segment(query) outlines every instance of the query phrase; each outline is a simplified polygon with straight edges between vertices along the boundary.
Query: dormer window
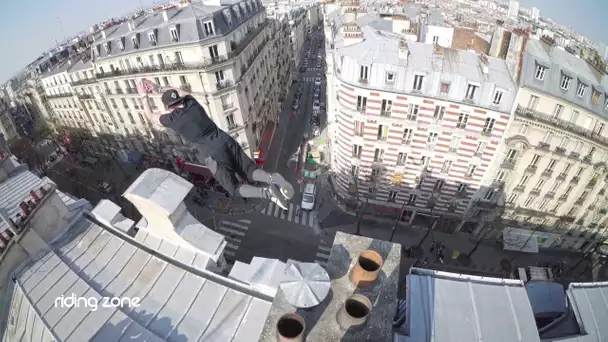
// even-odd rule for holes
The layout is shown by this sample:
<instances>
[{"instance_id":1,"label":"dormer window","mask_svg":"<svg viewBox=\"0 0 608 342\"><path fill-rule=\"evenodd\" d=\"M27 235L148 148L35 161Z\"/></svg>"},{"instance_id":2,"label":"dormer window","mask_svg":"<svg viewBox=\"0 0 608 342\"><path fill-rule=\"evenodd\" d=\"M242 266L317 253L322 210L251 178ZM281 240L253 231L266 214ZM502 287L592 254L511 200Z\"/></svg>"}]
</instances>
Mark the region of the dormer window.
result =
<instances>
[{"instance_id":1,"label":"dormer window","mask_svg":"<svg viewBox=\"0 0 608 342\"><path fill-rule=\"evenodd\" d=\"M95 52L96 56L100 57L99 56L101 51L101 49L100 45L96 45L95 48Z\"/></svg>"},{"instance_id":2,"label":"dormer window","mask_svg":"<svg viewBox=\"0 0 608 342\"><path fill-rule=\"evenodd\" d=\"M111 54L111 44L110 42L106 42L104 45L104 48L107 54Z\"/></svg>"},{"instance_id":3,"label":"dormer window","mask_svg":"<svg viewBox=\"0 0 608 342\"><path fill-rule=\"evenodd\" d=\"M547 69L546 67L537 64L536 67L535 74L535 78L538 80L544 80L545 73Z\"/></svg>"},{"instance_id":4,"label":"dormer window","mask_svg":"<svg viewBox=\"0 0 608 342\"><path fill-rule=\"evenodd\" d=\"M214 30L213 23L212 21L208 21L203 23L203 30L206 36L209 36L214 35ZM228 10L228 13L227 18L226 18L229 25L231 24L230 19L230 15ZM226 9L223 13L226 15L226 11L227 13Z\"/></svg>"},{"instance_id":5,"label":"dormer window","mask_svg":"<svg viewBox=\"0 0 608 342\"><path fill-rule=\"evenodd\" d=\"M608 95L605 95L605 98L607 98L605 101L605 105L604 109L607 110L608 110Z\"/></svg>"},{"instance_id":6,"label":"dormer window","mask_svg":"<svg viewBox=\"0 0 608 342\"><path fill-rule=\"evenodd\" d=\"M176 26L170 27L169 29L172 41L173 42L178 42L179 40L179 32L177 24Z\"/></svg>"},{"instance_id":7,"label":"dormer window","mask_svg":"<svg viewBox=\"0 0 608 342\"><path fill-rule=\"evenodd\" d=\"M131 37L132 45L134 49L138 49L139 47L139 37L137 33L136 35L135 35Z\"/></svg>"},{"instance_id":8,"label":"dormer window","mask_svg":"<svg viewBox=\"0 0 608 342\"><path fill-rule=\"evenodd\" d=\"M601 93L595 90L593 90L591 101L593 105L597 105L599 103L601 95Z\"/></svg>"},{"instance_id":9,"label":"dormer window","mask_svg":"<svg viewBox=\"0 0 608 342\"><path fill-rule=\"evenodd\" d=\"M232 9L234 12L237 18L237 20L240 20L241 16L240 7L235 5L235 6L232 7Z\"/></svg>"},{"instance_id":10,"label":"dormer window","mask_svg":"<svg viewBox=\"0 0 608 342\"><path fill-rule=\"evenodd\" d=\"M579 82L577 90L577 96L582 97L585 95L587 89L587 85L583 84L584 83Z\"/></svg>"},{"instance_id":11,"label":"dormer window","mask_svg":"<svg viewBox=\"0 0 608 342\"><path fill-rule=\"evenodd\" d=\"M124 38L120 38L117 43L118 43L118 48L120 52L121 50L121 52L125 50Z\"/></svg>"},{"instance_id":12,"label":"dormer window","mask_svg":"<svg viewBox=\"0 0 608 342\"><path fill-rule=\"evenodd\" d=\"M572 79L571 77L564 75L563 74L561 80L560 85L561 89L566 90L568 90Z\"/></svg>"},{"instance_id":13,"label":"dormer window","mask_svg":"<svg viewBox=\"0 0 608 342\"><path fill-rule=\"evenodd\" d=\"M151 46L156 46L157 42L156 37L156 35L154 31L150 31L149 33L148 31L148 38Z\"/></svg>"}]
</instances>

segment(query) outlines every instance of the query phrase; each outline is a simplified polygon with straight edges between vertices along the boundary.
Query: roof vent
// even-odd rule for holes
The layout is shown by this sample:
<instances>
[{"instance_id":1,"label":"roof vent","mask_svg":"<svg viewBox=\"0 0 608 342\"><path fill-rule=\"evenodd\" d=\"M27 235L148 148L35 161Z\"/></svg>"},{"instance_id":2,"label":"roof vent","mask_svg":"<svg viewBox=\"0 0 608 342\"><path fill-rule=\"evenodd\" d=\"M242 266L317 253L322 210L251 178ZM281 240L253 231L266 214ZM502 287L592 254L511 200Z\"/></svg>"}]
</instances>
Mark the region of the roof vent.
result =
<instances>
[{"instance_id":1,"label":"roof vent","mask_svg":"<svg viewBox=\"0 0 608 342\"><path fill-rule=\"evenodd\" d=\"M372 310L372 303L366 296L359 294L355 294L347 299L338 312L336 318L339 325L342 330L349 330L350 328L364 324Z\"/></svg>"},{"instance_id":2,"label":"roof vent","mask_svg":"<svg viewBox=\"0 0 608 342\"><path fill-rule=\"evenodd\" d=\"M289 303L298 308L309 308L317 305L324 300L328 293L330 288L330 281L328 273L319 264L313 263L302 263L289 261L285 269L285 274L283 280L279 286L282 289L286 299Z\"/></svg>"},{"instance_id":3,"label":"roof vent","mask_svg":"<svg viewBox=\"0 0 608 342\"><path fill-rule=\"evenodd\" d=\"M351 272L350 277L351 282L356 286L361 287L371 287L377 278L380 270L383 264L383 259L378 252L371 250L361 252L354 267Z\"/></svg>"},{"instance_id":4,"label":"roof vent","mask_svg":"<svg viewBox=\"0 0 608 342\"><path fill-rule=\"evenodd\" d=\"M300 315L293 313L289 313L280 317L277 323L276 328L279 342L304 342L304 333L306 328L304 319Z\"/></svg>"}]
</instances>

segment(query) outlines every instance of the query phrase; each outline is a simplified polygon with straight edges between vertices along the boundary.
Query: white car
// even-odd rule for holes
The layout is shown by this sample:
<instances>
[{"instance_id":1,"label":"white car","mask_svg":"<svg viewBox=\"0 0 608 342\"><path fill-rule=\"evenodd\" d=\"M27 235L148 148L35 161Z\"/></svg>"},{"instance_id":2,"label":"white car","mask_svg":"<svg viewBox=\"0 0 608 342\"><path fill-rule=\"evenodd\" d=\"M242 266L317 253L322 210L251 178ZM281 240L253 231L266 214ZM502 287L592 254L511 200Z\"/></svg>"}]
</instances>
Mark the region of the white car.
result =
<instances>
[{"instance_id":1,"label":"white car","mask_svg":"<svg viewBox=\"0 0 608 342\"><path fill-rule=\"evenodd\" d=\"M316 190L314 184L308 183L310 184L306 184L302 198L301 208L304 210L309 211L313 210L315 201Z\"/></svg>"},{"instance_id":2,"label":"white car","mask_svg":"<svg viewBox=\"0 0 608 342\"><path fill-rule=\"evenodd\" d=\"M314 83L315 85L320 86L321 84L321 79L320 77L316 77Z\"/></svg>"}]
</instances>

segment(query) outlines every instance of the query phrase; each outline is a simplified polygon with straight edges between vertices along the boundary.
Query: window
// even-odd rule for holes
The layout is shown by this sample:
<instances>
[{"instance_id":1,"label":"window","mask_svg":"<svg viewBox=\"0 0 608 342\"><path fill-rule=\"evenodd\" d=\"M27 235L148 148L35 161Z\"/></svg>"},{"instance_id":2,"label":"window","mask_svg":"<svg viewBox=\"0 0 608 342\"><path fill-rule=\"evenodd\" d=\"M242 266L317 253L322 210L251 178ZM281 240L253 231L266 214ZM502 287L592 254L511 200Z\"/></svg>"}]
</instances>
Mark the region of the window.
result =
<instances>
[{"instance_id":1,"label":"window","mask_svg":"<svg viewBox=\"0 0 608 342\"><path fill-rule=\"evenodd\" d=\"M388 136L388 130L389 126L385 125L379 125L378 127L377 136L377 140L386 140Z\"/></svg>"},{"instance_id":2,"label":"window","mask_svg":"<svg viewBox=\"0 0 608 342\"><path fill-rule=\"evenodd\" d=\"M107 54L110 54L111 52L111 46L109 42L104 44L104 48Z\"/></svg>"},{"instance_id":3,"label":"window","mask_svg":"<svg viewBox=\"0 0 608 342\"><path fill-rule=\"evenodd\" d=\"M180 76L179 77L181 86L187 86L189 84L186 78L187 77L182 75Z\"/></svg>"},{"instance_id":4,"label":"window","mask_svg":"<svg viewBox=\"0 0 608 342\"><path fill-rule=\"evenodd\" d=\"M582 167L578 167L580 168L578 169L575 176L578 177L582 176L580 175L586 170Z\"/></svg>"},{"instance_id":5,"label":"window","mask_svg":"<svg viewBox=\"0 0 608 342\"><path fill-rule=\"evenodd\" d=\"M181 52L177 51L175 53L175 63L179 64L183 64L184 62L183 63L183 58Z\"/></svg>"},{"instance_id":6,"label":"window","mask_svg":"<svg viewBox=\"0 0 608 342\"><path fill-rule=\"evenodd\" d=\"M433 36L433 44L436 45L438 44L439 40L439 36Z\"/></svg>"},{"instance_id":7,"label":"window","mask_svg":"<svg viewBox=\"0 0 608 342\"><path fill-rule=\"evenodd\" d=\"M367 98L363 96L357 96L357 111L361 112L365 112L367 103Z\"/></svg>"},{"instance_id":8,"label":"window","mask_svg":"<svg viewBox=\"0 0 608 342\"><path fill-rule=\"evenodd\" d=\"M468 84L466 92L465 99L472 100L476 99L475 98L475 95L478 88L478 86L472 84Z\"/></svg>"},{"instance_id":9,"label":"window","mask_svg":"<svg viewBox=\"0 0 608 342\"><path fill-rule=\"evenodd\" d=\"M434 187L433 191L436 192L442 191L440 190L442 189L445 182L445 181L441 179L438 179L435 184Z\"/></svg>"},{"instance_id":10,"label":"window","mask_svg":"<svg viewBox=\"0 0 608 342\"><path fill-rule=\"evenodd\" d=\"M139 47L139 40L137 36L132 36L131 39L133 48L136 49L140 48Z\"/></svg>"},{"instance_id":11,"label":"window","mask_svg":"<svg viewBox=\"0 0 608 342\"><path fill-rule=\"evenodd\" d=\"M437 121L437 122L442 120L444 116L445 111L445 107L443 106L437 106L435 107L434 116L434 120Z\"/></svg>"},{"instance_id":12,"label":"window","mask_svg":"<svg viewBox=\"0 0 608 342\"><path fill-rule=\"evenodd\" d=\"M421 91L423 82L424 76L420 75L415 75L414 79L413 88L414 91Z\"/></svg>"},{"instance_id":13,"label":"window","mask_svg":"<svg viewBox=\"0 0 608 342\"><path fill-rule=\"evenodd\" d=\"M450 88L450 84L448 83L442 83L444 82L440 83L440 94L443 95L448 95L449 93Z\"/></svg>"},{"instance_id":14,"label":"window","mask_svg":"<svg viewBox=\"0 0 608 342\"><path fill-rule=\"evenodd\" d=\"M118 47L120 51L124 51L125 48L124 43L122 38L118 40Z\"/></svg>"},{"instance_id":15,"label":"window","mask_svg":"<svg viewBox=\"0 0 608 342\"><path fill-rule=\"evenodd\" d=\"M474 155L477 157L481 157L483 154L487 144L485 142L479 141Z\"/></svg>"},{"instance_id":16,"label":"window","mask_svg":"<svg viewBox=\"0 0 608 342\"><path fill-rule=\"evenodd\" d=\"M536 197L534 196L529 196L526 200L523 205L525 207L530 207L534 201Z\"/></svg>"},{"instance_id":17,"label":"window","mask_svg":"<svg viewBox=\"0 0 608 342\"><path fill-rule=\"evenodd\" d=\"M458 121L456 127L461 129L465 129L469 118L469 114L463 113L462 112L459 116Z\"/></svg>"},{"instance_id":18,"label":"window","mask_svg":"<svg viewBox=\"0 0 608 342\"><path fill-rule=\"evenodd\" d=\"M499 171L495 178L495 181L500 182L504 181L507 175L507 172L503 171Z\"/></svg>"},{"instance_id":19,"label":"window","mask_svg":"<svg viewBox=\"0 0 608 342\"><path fill-rule=\"evenodd\" d=\"M417 120L417 116L419 111L419 105L410 104L409 109L409 113L407 117L408 120L415 121Z\"/></svg>"},{"instance_id":20,"label":"window","mask_svg":"<svg viewBox=\"0 0 608 342\"><path fill-rule=\"evenodd\" d=\"M402 166L406 164L407 160L407 154L402 152L401 151L398 155L397 160L397 164L398 166Z\"/></svg>"},{"instance_id":21,"label":"window","mask_svg":"<svg viewBox=\"0 0 608 342\"><path fill-rule=\"evenodd\" d=\"M410 194L409 198L408 199L408 204L413 205L415 204L417 199L417 195L413 194Z\"/></svg>"},{"instance_id":22,"label":"window","mask_svg":"<svg viewBox=\"0 0 608 342\"><path fill-rule=\"evenodd\" d=\"M554 170L555 166L557 163L557 159L551 159L547 167L546 172L552 172Z\"/></svg>"},{"instance_id":23,"label":"window","mask_svg":"<svg viewBox=\"0 0 608 342\"><path fill-rule=\"evenodd\" d=\"M458 186L458 193L462 193L466 191L467 189L467 184L465 183L460 183Z\"/></svg>"},{"instance_id":24,"label":"window","mask_svg":"<svg viewBox=\"0 0 608 342\"><path fill-rule=\"evenodd\" d=\"M576 123L579 115L579 112L575 110L573 110L569 121L574 124Z\"/></svg>"},{"instance_id":25,"label":"window","mask_svg":"<svg viewBox=\"0 0 608 342\"><path fill-rule=\"evenodd\" d=\"M535 74L535 78L542 81L544 79L545 73L547 69L546 67L539 65L537 65L536 68Z\"/></svg>"},{"instance_id":26,"label":"window","mask_svg":"<svg viewBox=\"0 0 608 342\"><path fill-rule=\"evenodd\" d=\"M374 154L374 162L380 163L384 162L383 161L384 150L382 149L376 148Z\"/></svg>"},{"instance_id":27,"label":"window","mask_svg":"<svg viewBox=\"0 0 608 342\"><path fill-rule=\"evenodd\" d=\"M540 179L537 183L534 188L534 190L541 190L545 183L546 183L546 179Z\"/></svg>"},{"instance_id":28,"label":"window","mask_svg":"<svg viewBox=\"0 0 608 342\"><path fill-rule=\"evenodd\" d=\"M431 158L427 156L422 156L420 160L420 165L423 166L428 166L430 164Z\"/></svg>"},{"instance_id":29,"label":"window","mask_svg":"<svg viewBox=\"0 0 608 342\"><path fill-rule=\"evenodd\" d=\"M527 134L529 126L525 124L522 124L519 129L518 134L525 135Z\"/></svg>"},{"instance_id":30,"label":"window","mask_svg":"<svg viewBox=\"0 0 608 342\"><path fill-rule=\"evenodd\" d=\"M236 125L234 117L232 114L230 114L226 116L227 127L230 129L232 129L236 128Z\"/></svg>"},{"instance_id":31,"label":"window","mask_svg":"<svg viewBox=\"0 0 608 342\"><path fill-rule=\"evenodd\" d=\"M142 125L146 125L146 122L142 114L140 113L138 113L139 118Z\"/></svg>"},{"instance_id":32,"label":"window","mask_svg":"<svg viewBox=\"0 0 608 342\"><path fill-rule=\"evenodd\" d=\"M441 173L448 173L452 167L453 161L449 160L445 160L442 166Z\"/></svg>"},{"instance_id":33,"label":"window","mask_svg":"<svg viewBox=\"0 0 608 342\"><path fill-rule=\"evenodd\" d=\"M356 121L355 124L355 132L354 132L356 136L363 136L364 134L364 122Z\"/></svg>"},{"instance_id":34,"label":"window","mask_svg":"<svg viewBox=\"0 0 608 342\"><path fill-rule=\"evenodd\" d=\"M405 129L403 133L402 142L404 144L409 144L411 141L411 139L413 131L412 129Z\"/></svg>"},{"instance_id":35,"label":"window","mask_svg":"<svg viewBox=\"0 0 608 342\"><path fill-rule=\"evenodd\" d=\"M534 167L537 166L537 165L541 159L541 156L537 154L535 154L532 159L531 164L530 162L530 166Z\"/></svg>"},{"instance_id":36,"label":"window","mask_svg":"<svg viewBox=\"0 0 608 342\"><path fill-rule=\"evenodd\" d=\"M206 36L212 35L214 34L214 30L213 23L210 21L203 23L203 29Z\"/></svg>"},{"instance_id":37,"label":"window","mask_svg":"<svg viewBox=\"0 0 608 342\"><path fill-rule=\"evenodd\" d=\"M371 171L371 176L372 180L376 180L380 174L380 169L376 168L372 168Z\"/></svg>"},{"instance_id":38,"label":"window","mask_svg":"<svg viewBox=\"0 0 608 342\"><path fill-rule=\"evenodd\" d=\"M605 125L604 123L598 122L595 127L594 130L594 135L601 136Z\"/></svg>"},{"instance_id":39,"label":"window","mask_svg":"<svg viewBox=\"0 0 608 342\"><path fill-rule=\"evenodd\" d=\"M352 156L356 158L360 158L361 156L362 150L362 146L360 145L353 145L353 151Z\"/></svg>"},{"instance_id":40,"label":"window","mask_svg":"<svg viewBox=\"0 0 608 342\"><path fill-rule=\"evenodd\" d=\"M553 193L554 194L559 187L561 183L559 181L555 181L557 182L554 182L549 191L549 193Z\"/></svg>"},{"instance_id":41,"label":"window","mask_svg":"<svg viewBox=\"0 0 608 342\"><path fill-rule=\"evenodd\" d=\"M218 46L216 45L214 45L208 48L211 59L217 59L219 57Z\"/></svg>"},{"instance_id":42,"label":"window","mask_svg":"<svg viewBox=\"0 0 608 342\"><path fill-rule=\"evenodd\" d=\"M357 177L359 172L359 169L357 165L352 165L351 168L351 174L353 177Z\"/></svg>"},{"instance_id":43,"label":"window","mask_svg":"<svg viewBox=\"0 0 608 342\"><path fill-rule=\"evenodd\" d=\"M484 196L484 200L489 201L491 201L494 197L496 193L496 190L494 189L488 189L485 194Z\"/></svg>"},{"instance_id":44,"label":"window","mask_svg":"<svg viewBox=\"0 0 608 342\"><path fill-rule=\"evenodd\" d=\"M154 32L149 32L148 34L148 38L151 45L154 46L156 45L156 37Z\"/></svg>"},{"instance_id":45,"label":"window","mask_svg":"<svg viewBox=\"0 0 608 342\"><path fill-rule=\"evenodd\" d=\"M368 73L369 69L368 66L360 66L360 81L363 82L367 82L368 80Z\"/></svg>"},{"instance_id":46,"label":"window","mask_svg":"<svg viewBox=\"0 0 608 342\"><path fill-rule=\"evenodd\" d=\"M569 171L572 166L572 164L566 164L561 174L563 175L567 175Z\"/></svg>"},{"instance_id":47,"label":"window","mask_svg":"<svg viewBox=\"0 0 608 342\"><path fill-rule=\"evenodd\" d=\"M546 144L550 144L553 137L553 133L551 132L546 132L542 141L542 142Z\"/></svg>"},{"instance_id":48,"label":"window","mask_svg":"<svg viewBox=\"0 0 608 342\"><path fill-rule=\"evenodd\" d=\"M501 102L503 97L503 91L497 90L496 90L493 97L492 104L495 105L500 105Z\"/></svg>"},{"instance_id":49,"label":"window","mask_svg":"<svg viewBox=\"0 0 608 342\"><path fill-rule=\"evenodd\" d=\"M127 109L129 109L129 107L125 98L122 98L121 100L124 108Z\"/></svg>"},{"instance_id":50,"label":"window","mask_svg":"<svg viewBox=\"0 0 608 342\"><path fill-rule=\"evenodd\" d=\"M564 136L561 140L559 147L563 149L566 149L569 142L569 138Z\"/></svg>"},{"instance_id":51,"label":"window","mask_svg":"<svg viewBox=\"0 0 608 342\"><path fill-rule=\"evenodd\" d=\"M552 116L555 118L559 119L562 113L564 108L563 105L559 104L556 104L554 111Z\"/></svg>"},{"instance_id":52,"label":"window","mask_svg":"<svg viewBox=\"0 0 608 342\"><path fill-rule=\"evenodd\" d=\"M477 166L475 165L470 165L465 176L470 178L474 176Z\"/></svg>"},{"instance_id":53,"label":"window","mask_svg":"<svg viewBox=\"0 0 608 342\"><path fill-rule=\"evenodd\" d=\"M572 79L572 78L565 75L562 75L561 81L560 84L561 89L566 90L568 90L570 83Z\"/></svg>"},{"instance_id":54,"label":"window","mask_svg":"<svg viewBox=\"0 0 608 342\"><path fill-rule=\"evenodd\" d=\"M530 178L528 175L524 175L520 180L520 181L517 186L520 187L525 187Z\"/></svg>"},{"instance_id":55,"label":"window","mask_svg":"<svg viewBox=\"0 0 608 342\"><path fill-rule=\"evenodd\" d=\"M434 146L437 140L438 134L439 133L432 132L428 134L427 141L427 145L432 146Z\"/></svg>"},{"instance_id":56,"label":"window","mask_svg":"<svg viewBox=\"0 0 608 342\"><path fill-rule=\"evenodd\" d=\"M179 36L178 31L176 27L172 27L168 30L170 31L170 35L172 40L172 42L178 42L179 40Z\"/></svg>"},{"instance_id":57,"label":"window","mask_svg":"<svg viewBox=\"0 0 608 342\"><path fill-rule=\"evenodd\" d=\"M483 128L482 133L487 134L491 134L492 131L496 120L492 118L487 118Z\"/></svg>"},{"instance_id":58,"label":"window","mask_svg":"<svg viewBox=\"0 0 608 342\"><path fill-rule=\"evenodd\" d=\"M381 115L384 116L390 116L390 115L392 108L392 102L393 101L384 99L382 100L381 109Z\"/></svg>"},{"instance_id":59,"label":"window","mask_svg":"<svg viewBox=\"0 0 608 342\"><path fill-rule=\"evenodd\" d=\"M128 115L128 116L131 123L131 124L135 124L135 121L131 113L130 112L126 114Z\"/></svg>"},{"instance_id":60,"label":"window","mask_svg":"<svg viewBox=\"0 0 608 342\"><path fill-rule=\"evenodd\" d=\"M539 98L538 96L531 95L528 103L528 107L526 107L530 110L536 110L537 106L538 106Z\"/></svg>"},{"instance_id":61,"label":"window","mask_svg":"<svg viewBox=\"0 0 608 342\"><path fill-rule=\"evenodd\" d=\"M164 86L169 86L169 84L168 77L162 77L163 82Z\"/></svg>"},{"instance_id":62,"label":"window","mask_svg":"<svg viewBox=\"0 0 608 342\"><path fill-rule=\"evenodd\" d=\"M587 85L584 84L579 82L577 90L577 96L582 97L584 96L587 89Z\"/></svg>"},{"instance_id":63,"label":"window","mask_svg":"<svg viewBox=\"0 0 608 342\"><path fill-rule=\"evenodd\" d=\"M574 151L577 151L577 153L581 153L579 152L583 149L584 145L581 141L578 141L575 147Z\"/></svg>"},{"instance_id":64,"label":"window","mask_svg":"<svg viewBox=\"0 0 608 342\"><path fill-rule=\"evenodd\" d=\"M519 194L514 193L512 194L508 197L507 202L508 203L512 204L516 202L517 199Z\"/></svg>"},{"instance_id":65,"label":"window","mask_svg":"<svg viewBox=\"0 0 608 342\"><path fill-rule=\"evenodd\" d=\"M396 198L398 193L395 191L391 190L390 192L389 190L388 201L392 201L392 202L396 201Z\"/></svg>"},{"instance_id":66,"label":"window","mask_svg":"<svg viewBox=\"0 0 608 342\"><path fill-rule=\"evenodd\" d=\"M387 72L386 75L385 82L388 84L393 84L394 82L395 74L391 72Z\"/></svg>"},{"instance_id":67,"label":"window","mask_svg":"<svg viewBox=\"0 0 608 342\"><path fill-rule=\"evenodd\" d=\"M545 199L541 201L538 206L538 210L543 211L544 211L549 201Z\"/></svg>"},{"instance_id":68,"label":"window","mask_svg":"<svg viewBox=\"0 0 608 342\"><path fill-rule=\"evenodd\" d=\"M449 152L457 152L458 149L460 144L461 138L462 137L454 136L453 135L449 148Z\"/></svg>"}]
</instances>

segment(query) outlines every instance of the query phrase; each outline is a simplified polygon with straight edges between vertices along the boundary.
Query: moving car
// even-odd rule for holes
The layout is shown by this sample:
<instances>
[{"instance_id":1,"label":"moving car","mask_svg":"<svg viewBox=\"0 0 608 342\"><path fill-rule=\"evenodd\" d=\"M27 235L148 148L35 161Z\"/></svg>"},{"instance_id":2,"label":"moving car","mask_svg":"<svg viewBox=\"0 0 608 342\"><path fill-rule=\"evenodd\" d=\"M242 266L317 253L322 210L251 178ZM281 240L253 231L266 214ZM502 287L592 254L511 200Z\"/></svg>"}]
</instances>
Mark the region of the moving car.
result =
<instances>
[{"instance_id":1,"label":"moving car","mask_svg":"<svg viewBox=\"0 0 608 342\"><path fill-rule=\"evenodd\" d=\"M301 208L304 210L309 211L313 210L315 201L316 189L314 184L310 183L305 185L305 187L302 199Z\"/></svg>"}]
</instances>

